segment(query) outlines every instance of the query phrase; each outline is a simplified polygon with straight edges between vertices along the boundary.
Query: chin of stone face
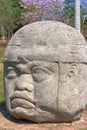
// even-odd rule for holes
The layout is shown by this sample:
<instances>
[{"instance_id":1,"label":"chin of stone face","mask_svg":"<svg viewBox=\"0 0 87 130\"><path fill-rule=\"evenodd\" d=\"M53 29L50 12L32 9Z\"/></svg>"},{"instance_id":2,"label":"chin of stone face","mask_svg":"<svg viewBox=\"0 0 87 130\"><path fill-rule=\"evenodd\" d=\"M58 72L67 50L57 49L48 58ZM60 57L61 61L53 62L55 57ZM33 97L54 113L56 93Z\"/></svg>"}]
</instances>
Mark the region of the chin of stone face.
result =
<instances>
[{"instance_id":1,"label":"chin of stone face","mask_svg":"<svg viewBox=\"0 0 87 130\"><path fill-rule=\"evenodd\" d=\"M5 99L7 108L10 114L14 117L18 119L26 119L30 121L39 122L70 122L75 121L80 119L83 111L87 103L87 45L85 40L83 36L79 32L79 31L69 26L59 22L51 21L46 21L42 22L36 22L25 26L18 30L11 39L8 44L3 58L4 68L4 77Z\"/></svg>"}]
</instances>

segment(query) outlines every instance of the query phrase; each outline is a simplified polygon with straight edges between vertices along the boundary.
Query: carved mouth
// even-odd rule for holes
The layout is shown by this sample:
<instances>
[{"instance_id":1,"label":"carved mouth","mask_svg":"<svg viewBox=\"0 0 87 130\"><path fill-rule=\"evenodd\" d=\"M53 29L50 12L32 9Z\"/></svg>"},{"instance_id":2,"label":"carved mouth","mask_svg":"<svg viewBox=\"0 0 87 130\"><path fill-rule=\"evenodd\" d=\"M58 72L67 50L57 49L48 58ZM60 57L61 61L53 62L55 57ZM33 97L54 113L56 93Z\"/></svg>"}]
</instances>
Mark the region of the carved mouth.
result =
<instances>
[{"instance_id":1,"label":"carved mouth","mask_svg":"<svg viewBox=\"0 0 87 130\"><path fill-rule=\"evenodd\" d=\"M35 108L36 104L36 101L31 99L29 96L29 93L26 91L20 91L22 92L18 91L15 91L13 95L12 95L10 99L11 105L12 110L13 109L17 107L21 107L29 109L31 108Z\"/></svg>"}]
</instances>

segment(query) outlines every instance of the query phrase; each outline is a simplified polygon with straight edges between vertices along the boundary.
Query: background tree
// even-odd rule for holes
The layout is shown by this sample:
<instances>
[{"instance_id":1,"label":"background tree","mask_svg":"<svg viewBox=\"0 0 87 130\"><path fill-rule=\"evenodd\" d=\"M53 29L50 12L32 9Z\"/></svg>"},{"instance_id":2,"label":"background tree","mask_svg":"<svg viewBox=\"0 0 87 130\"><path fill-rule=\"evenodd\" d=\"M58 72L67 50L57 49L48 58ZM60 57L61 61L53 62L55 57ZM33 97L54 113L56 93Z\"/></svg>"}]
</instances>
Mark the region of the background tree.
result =
<instances>
[{"instance_id":1,"label":"background tree","mask_svg":"<svg viewBox=\"0 0 87 130\"><path fill-rule=\"evenodd\" d=\"M83 8L85 8L87 11L87 0L81 0L81 1Z\"/></svg>"},{"instance_id":2,"label":"background tree","mask_svg":"<svg viewBox=\"0 0 87 130\"><path fill-rule=\"evenodd\" d=\"M75 19L74 6L74 0L65 0L65 5L63 11L61 13L61 21L69 25L74 27L74 19L75 21L74 17ZM80 4L80 8L81 6L80 10L81 16L80 14L81 18L80 16L81 19L83 15L87 14L87 7L86 7L84 2L82 1L84 0L82 0ZM87 1L86 0L86 2L87 2Z\"/></svg>"},{"instance_id":3,"label":"background tree","mask_svg":"<svg viewBox=\"0 0 87 130\"><path fill-rule=\"evenodd\" d=\"M19 4L19 0L14 0L16 1L12 0L0 0L0 28L2 37L4 38L5 36L9 39L12 35L13 33L18 27L21 23L21 12L22 12L20 7Z\"/></svg>"},{"instance_id":4,"label":"background tree","mask_svg":"<svg viewBox=\"0 0 87 130\"><path fill-rule=\"evenodd\" d=\"M40 20L55 20L63 22L69 25L74 27L74 0L0 0L0 38L2 35L3 39L5 37L10 38L15 31L16 31L22 26L26 24ZM87 0L82 0L81 10L82 14L82 15L86 13L87 15Z\"/></svg>"},{"instance_id":5,"label":"background tree","mask_svg":"<svg viewBox=\"0 0 87 130\"><path fill-rule=\"evenodd\" d=\"M50 20L55 19L55 21L58 17L59 15L59 12L63 9L64 5L64 0L22 0L20 4L21 7L23 8L24 12L22 15L22 23L25 24L40 20Z\"/></svg>"},{"instance_id":6,"label":"background tree","mask_svg":"<svg viewBox=\"0 0 87 130\"><path fill-rule=\"evenodd\" d=\"M61 22L63 22L69 25L74 27L74 1L72 0L65 0L65 5L60 15Z\"/></svg>"},{"instance_id":7,"label":"background tree","mask_svg":"<svg viewBox=\"0 0 87 130\"><path fill-rule=\"evenodd\" d=\"M11 25L13 22L13 14L11 6L12 8L12 2L9 0L0 0L0 25L1 33L4 39L6 31L8 31L9 30ZM7 23L11 22L10 23L10 24ZM10 20L11 20L11 21L10 22Z\"/></svg>"},{"instance_id":8,"label":"background tree","mask_svg":"<svg viewBox=\"0 0 87 130\"><path fill-rule=\"evenodd\" d=\"M11 0L12 2L12 10L14 14L14 19L15 29L14 27L13 32L17 31L22 25L21 22L21 16L23 12L22 7L21 9L20 4L21 0Z\"/></svg>"}]
</instances>

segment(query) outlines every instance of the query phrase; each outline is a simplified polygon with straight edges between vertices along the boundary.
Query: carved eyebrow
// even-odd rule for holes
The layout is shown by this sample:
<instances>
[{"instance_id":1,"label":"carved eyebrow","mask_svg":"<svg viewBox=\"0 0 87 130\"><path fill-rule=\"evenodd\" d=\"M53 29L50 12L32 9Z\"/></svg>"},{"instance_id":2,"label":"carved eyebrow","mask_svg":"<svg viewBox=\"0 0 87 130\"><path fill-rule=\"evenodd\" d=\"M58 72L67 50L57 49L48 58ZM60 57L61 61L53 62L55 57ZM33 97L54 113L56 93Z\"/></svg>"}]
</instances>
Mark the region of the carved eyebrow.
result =
<instances>
[{"instance_id":1,"label":"carved eyebrow","mask_svg":"<svg viewBox=\"0 0 87 130\"><path fill-rule=\"evenodd\" d=\"M21 63L29 63L29 61L26 57L25 59L25 56L21 55L23 56L17 58L23 62Z\"/></svg>"},{"instance_id":2,"label":"carved eyebrow","mask_svg":"<svg viewBox=\"0 0 87 130\"><path fill-rule=\"evenodd\" d=\"M50 63L57 63L55 62L47 61L37 60L39 59L35 60L31 60L27 58L23 55L19 57L18 58L20 62L21 60L21 63L26 64L33 64L31 63L36 64L37 62L37 64Z\"/></svg>"}]
</instances>

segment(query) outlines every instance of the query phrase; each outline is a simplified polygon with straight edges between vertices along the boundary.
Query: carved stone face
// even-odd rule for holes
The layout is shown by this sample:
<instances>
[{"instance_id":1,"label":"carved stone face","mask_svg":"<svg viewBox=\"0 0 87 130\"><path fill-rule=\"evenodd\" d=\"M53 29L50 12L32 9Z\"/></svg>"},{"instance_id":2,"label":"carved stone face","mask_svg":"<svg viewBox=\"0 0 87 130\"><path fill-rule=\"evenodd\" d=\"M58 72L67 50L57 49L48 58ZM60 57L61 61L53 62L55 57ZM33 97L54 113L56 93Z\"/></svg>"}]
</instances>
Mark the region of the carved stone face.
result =
<instances>
[{"instance_id":1,"label":"carved stone face","mask_svg":"<svg viewBox=\"0 0 87 130\"><path fill-rule=\"evenodd\" d=\"M5 74L5 93L6 103L8 110L10 114L19 119L24 118L32 121L39 122L67 122L79 119L81 116L82 111L84 108L87 102L86 100L87 96L86 92L87 90L87 79L86 81L87 73L87 67L86 63L73 61L75 57L69 61L64 62L60 60L55 60L57 56L58 57L59 53L56 57L57 52L56 50L54 54L53 52L53 57L51 60L52 53L50 51L50 55L46 55L48 54L43 52L42 53L33 55L35 54L31 53L30 55L30 51L35 52L35 46L33 49L31 46L30 50L29 50L26 45L24 49L19 46L15 45L15 47L10 45L8 45L7 49L4 56L5 62L4 70ZM63 59L65 58L64 53L60 54L62 55ZM63 52L64 49L62 47L62 52ZM58 45L58 41L57 40L55 43L57 42ZM40 49L39 53L42 50ZM80 59L79 57L77 60Z\"/></svg>"},{"instance_id":2,"label":"carved stone face","mask_svg":"<svg viewBox=\"0 0 87 130\"><path fill-rule=\"evenodd\" d=\"M58 65L57 63L38 61L30 61L24 65L21 60L21 63L9 63L5 65L5 86L7 89L7 98L6 98L8 103L10 112L16 116L18 113L18 118L25 117L27 118L26 115L29 116L30 119L34 120L36 120L32 118L37 118L38 115L43 121L45 120L40 116L47 116L47 112L51 117L50 111L55 114L57 110L58 90L58 86L59 70ZM48 117L44 117L45 118L47 118ZM48 120L48 119L44 119L46 120ZM33 117L34 116L36 117Z\"/></svg>"}]
</instances>

